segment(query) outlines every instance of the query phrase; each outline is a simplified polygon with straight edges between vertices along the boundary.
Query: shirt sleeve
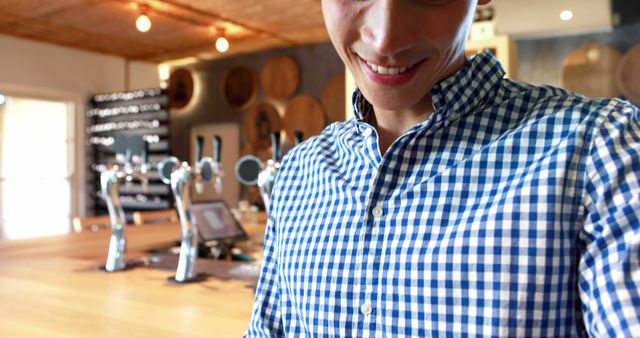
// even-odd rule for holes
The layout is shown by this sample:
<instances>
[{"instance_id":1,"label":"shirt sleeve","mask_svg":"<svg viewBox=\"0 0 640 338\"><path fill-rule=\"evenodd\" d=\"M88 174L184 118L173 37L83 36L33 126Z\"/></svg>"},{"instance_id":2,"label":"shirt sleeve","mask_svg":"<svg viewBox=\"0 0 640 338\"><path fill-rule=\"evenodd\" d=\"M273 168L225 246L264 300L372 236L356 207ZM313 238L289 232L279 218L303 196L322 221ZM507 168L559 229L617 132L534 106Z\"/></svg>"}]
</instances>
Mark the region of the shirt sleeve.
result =
<instances>
[{"instance_id":1,"label":"shirt sleeve","mask_svg":"<svg viewBox=\"0 0 640 338\"><path fill-rule=\"evenodd\" d=\"M279 305L280 299L276 255L277 251L276 249L275 222L272 217L268 217L264 243L263 260L260 278L257 286L251 322L245 337L284 337L281 315Z\"/></svg>"},{"instance_id":2,"label":"shirt sleeve","mask_svg":"<svg viewBox=\"0 0 640 338\"><path fill-rule=\"evenodd\" d=\"M585 195L585 224L579 235L579 242L582 252L578 267L578 283L584 323L584 328L589 335L595 337L629 337L640 331L640 128L638 108L620 101L612 101L608 108L613 107L612 113L605 117L601 125L595 130L586 166Z\"/></svg>"}]
</instances>

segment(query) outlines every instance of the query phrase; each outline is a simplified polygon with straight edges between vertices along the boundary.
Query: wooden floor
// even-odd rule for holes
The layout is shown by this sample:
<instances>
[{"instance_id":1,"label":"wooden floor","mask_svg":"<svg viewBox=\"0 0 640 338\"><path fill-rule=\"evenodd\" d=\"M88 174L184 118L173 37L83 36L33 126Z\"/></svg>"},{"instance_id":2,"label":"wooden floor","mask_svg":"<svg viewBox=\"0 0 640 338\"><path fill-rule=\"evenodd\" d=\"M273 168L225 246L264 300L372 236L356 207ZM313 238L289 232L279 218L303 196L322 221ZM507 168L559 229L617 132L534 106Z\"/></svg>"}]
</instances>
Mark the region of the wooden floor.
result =
<instances>
[{"instance_id":1,"label":"wooden floor","mask_svg":"<svg viewBox=\"0 0 640 338\"><path fill-rule=\"evenodd\" d=\"M254 284L240 280L222 280L212 276L202 283L175 285L166 282L172 271L143 267L116 273L99 272L96 268L104 263L110 232L100 231L18 241L0 241L0 337L240 337L246 329L250 318ZM148 257L146 250L167 245L179 238L179 228L175 223L128 228L128 259L133 260ZM264 230L264 224L243 224L254 240L247 245L258 249Z\"/></svg>"}]
</instances>

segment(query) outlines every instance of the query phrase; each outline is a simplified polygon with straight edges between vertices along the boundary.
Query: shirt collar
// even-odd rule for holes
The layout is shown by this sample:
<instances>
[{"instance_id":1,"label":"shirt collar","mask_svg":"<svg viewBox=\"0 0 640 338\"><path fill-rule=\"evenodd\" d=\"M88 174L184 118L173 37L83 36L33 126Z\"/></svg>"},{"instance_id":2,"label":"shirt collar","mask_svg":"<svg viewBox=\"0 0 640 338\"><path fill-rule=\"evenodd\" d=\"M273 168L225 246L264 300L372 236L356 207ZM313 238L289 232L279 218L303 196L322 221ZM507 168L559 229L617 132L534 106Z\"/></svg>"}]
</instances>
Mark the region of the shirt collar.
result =
<instances>
[{"instance_id":1,"label":"shirt collar","mask_svg":"<svg viewBox=\"0 0 640 338\"><path fill-rule=\"evenodd\" d=\"M367 121L373 109L372 105L365 99L358 87L353 92L352 97L352 101L354 116L356 120L360 122Z\"/></svg>"},{"instance_id":2,"label":"shirt collar","mask_svg":"<svg viewBox=\"0 0 640 338\"><path fill-rule=\"evenodd\" d=\"M491 90L503 77L505 73L499 61L487 50L471 58L465 67L450 77L435 85L431 91L433 104L435 109L434 115L443 115L438 118L446 117L450 121L471 112L481 103L485 100L487 95ZM365 98L357 87L352 96L352 102L356 121L367 121L369 116L374 111L372 106Z\"/></svg>"}]
</instances>

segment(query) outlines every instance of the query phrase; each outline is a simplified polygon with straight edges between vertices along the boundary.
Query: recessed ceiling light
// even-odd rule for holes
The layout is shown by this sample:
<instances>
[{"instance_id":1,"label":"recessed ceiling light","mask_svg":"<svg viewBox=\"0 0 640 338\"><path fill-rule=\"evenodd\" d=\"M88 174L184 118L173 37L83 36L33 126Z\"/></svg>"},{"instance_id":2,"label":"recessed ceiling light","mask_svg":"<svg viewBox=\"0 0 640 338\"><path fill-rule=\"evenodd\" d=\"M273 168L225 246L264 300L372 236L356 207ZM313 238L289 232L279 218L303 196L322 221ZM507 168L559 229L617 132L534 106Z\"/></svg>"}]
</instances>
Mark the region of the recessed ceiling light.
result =
<instances>
[{"instance_id":1,"label":"recessed ceiling light","mask_svg":"<svg viewBox=\"0 0 640 338\"><path fill-rule=\"evenodd\" d=\"M565 10L560 13L560 19L564 21L568 21L572 19L574 15L574 13L570 10Z\"/></svg>"}]
</instances>

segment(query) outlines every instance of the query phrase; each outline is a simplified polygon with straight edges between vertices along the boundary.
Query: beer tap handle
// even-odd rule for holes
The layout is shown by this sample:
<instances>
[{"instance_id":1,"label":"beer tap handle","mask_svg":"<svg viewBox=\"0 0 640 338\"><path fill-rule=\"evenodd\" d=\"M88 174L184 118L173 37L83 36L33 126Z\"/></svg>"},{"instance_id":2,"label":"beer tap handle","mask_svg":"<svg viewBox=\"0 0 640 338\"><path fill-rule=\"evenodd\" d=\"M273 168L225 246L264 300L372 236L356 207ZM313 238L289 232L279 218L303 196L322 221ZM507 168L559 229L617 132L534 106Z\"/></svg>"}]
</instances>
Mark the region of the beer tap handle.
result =
<instances>
[{"instance_id":1,"label":"beer tap handle","mask_svg":"<svg viewBox=\"0 0 640 338\"><path fill-rule=\"evenodd\" d=\"M203 152L204 138L203 136L197 136L196 139L196 163L194 164L194 168L201 160L203 155L202 152Z\"/></svg>"},{"instance_id":2,"label":"beer tap handle","mask_svg":"<svg viewBox=\"0 0 640 338\"><path fill-rule=\"evenodd\" d=\"M222 141L220 136L218 135L214 135L213 140L214 158L214 162L219 163L221 163L221 151Z\"/></svg>"},{"instance_id":3,"label":"beer tap handle","mask_svg":"<svg viewBox=\"0 0 640 338\"><path fill-rule=\"evenodd\" d=\"M280 136L280 132L278 131L274 131L271 136L272 144L272 149L273 155L272 153L272 158L274 162L279 162L281 159L281 151Z\"/></svg>"},{"instance_id":4,"label":"beer tap handle","mask_svg":"<svg viewBox=\"0 0 640 338\"><path fill-rule=\"evenodd\" d=\"M131 188L132 182L133 176L132 178L133 171L132 162L133 156L131 148L127 147L125 150L125 155L124 172L125 186L127 189Z\"/></svg>"},{"instance_id":5,"label":"beer tap handle","mask_svg":"<svg viewBox=\"0 0 640 338\"><path fill-rule=\"evenodd\" d=\"M214 168L215 166L214 174L215 180L214 187L217 193L220 194L223 192L222 175L224 175L222 170L221 159L221 154L222 140L219 135L214 135L213 139L214 155Z\"/></svg>"},{"instance_id":6,"label":"beer tap handle","mask_svg":"<svg viewBox=\"0 0 640 338\"><path fill-rule=\"evenodd\" d=\"M196 160L193 165L196 175L194 182L196 193L199 194L203 193L204 190L201 173L201 168L200 166L203 155L204 137L199 135L196 138Z\"/></svg>"},{"instance_id":7,"label":"beer tap handle","mask_svg":"<svg viewBox=\"0 0 640 338\"><path fill-rule=\"evenodd\" d=\"M148 142L144 141L144 145L141 151L141 160L140 169L141 181L142 187L144 192L148 192L148 180L149 182L148 175L148 150L149 146Z\"/></svg>"},{"instance_id":8,"label":"beer tap handle","mask_svg":"<svg viewBox=\"0 0 640 338\"><path fill-rule=\"evenodd\" d=\"M302 131L300 130L295 130L294 134L295 136L295 145L297 145L303 142L304 138L304 135Z\"/></svg>"},{"instance_id":9,"label":"beer tap handle","mask_svg":"<svg viewBox=\"0 0 640 338\"><path fill-rule=\"evenodd\" d=\"M126 148L125 153L125 164L130 164L132 163L132 159L133 155L131 149L132 148Z\"/></svg>"},{"instance_id":10,"label":"beer tap handle","mask_svg":"<svg viewBox=\"0 0 640 338\"><path fill-rule=\"evenodd\" d=\"M142 150L141 151L141 160L143 165L144 165L148 164L149 154L149 143L145 141L144 142L144 146Z\"/></svg>"}]
</instances>

